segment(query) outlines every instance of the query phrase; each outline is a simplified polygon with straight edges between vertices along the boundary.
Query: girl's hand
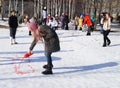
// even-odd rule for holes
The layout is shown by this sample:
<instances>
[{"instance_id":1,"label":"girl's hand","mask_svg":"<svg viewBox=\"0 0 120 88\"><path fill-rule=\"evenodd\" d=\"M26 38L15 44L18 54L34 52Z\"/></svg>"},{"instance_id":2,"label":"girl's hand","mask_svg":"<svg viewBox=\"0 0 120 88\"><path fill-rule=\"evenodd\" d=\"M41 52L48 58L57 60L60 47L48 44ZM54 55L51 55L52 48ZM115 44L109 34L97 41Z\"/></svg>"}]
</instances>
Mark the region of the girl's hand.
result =
<instances>
[{"instance_id":1,"label":"girl's hand","mask_svg":"<svg viewBox=\"0 0 120 88\"><path fill-rule=\"evenodd\" d=\"M30 51L26 53L25 53L23 57L26 58L28 58L34 53Z\"/></svg>"}]
</instances>

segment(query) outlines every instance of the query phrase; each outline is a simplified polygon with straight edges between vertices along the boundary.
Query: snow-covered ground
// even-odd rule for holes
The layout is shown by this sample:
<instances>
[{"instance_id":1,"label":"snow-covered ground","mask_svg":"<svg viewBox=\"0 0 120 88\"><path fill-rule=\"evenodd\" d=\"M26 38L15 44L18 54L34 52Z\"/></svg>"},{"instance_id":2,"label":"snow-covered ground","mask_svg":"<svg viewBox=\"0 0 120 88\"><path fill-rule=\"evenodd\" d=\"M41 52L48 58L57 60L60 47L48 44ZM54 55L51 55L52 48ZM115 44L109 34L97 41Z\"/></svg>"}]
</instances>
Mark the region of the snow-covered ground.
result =
<instances>
[{"instance_id":1,"label":"snow-covered ground","mask_svg":"<svg viewBox=\"0 0 120 88\"><path fill-rule=\"evenodd\" d=\"M93 32L91 36L86 36L86 32L76 31L72 30L72 29L68 31L62 30L57 30L58 35L60 40L61 50L60 52L54 53L52 54L54 67L53 70L54 75L44 75L40 73L44 70L42 67L45 63L46 65L46 60L44 54L44 45L41 41L35 46L34 50L34 54L29 58L31 62L30 64L27 59L22 63L20 67L22 71L31 71L31 68L27 65L29 64L35 71L35 72L27 74L17 74L14 67L19 64L20 60L21 60L23 55L27 52L30 45L32 41L32 37L28 35L28 31L27 27L22 25L23 26L19 27L16 35L16 39L18 43L19 44L13 45L10 44L9 35L9 31L8 29L0 28L0 88L120 88L120 32L111 32L109 36L111 40L111 45L108 47L102 47L103 41L103 36L97 31ZM0 24L3 23L2 21Z\"/></svg>"}]
</instances>

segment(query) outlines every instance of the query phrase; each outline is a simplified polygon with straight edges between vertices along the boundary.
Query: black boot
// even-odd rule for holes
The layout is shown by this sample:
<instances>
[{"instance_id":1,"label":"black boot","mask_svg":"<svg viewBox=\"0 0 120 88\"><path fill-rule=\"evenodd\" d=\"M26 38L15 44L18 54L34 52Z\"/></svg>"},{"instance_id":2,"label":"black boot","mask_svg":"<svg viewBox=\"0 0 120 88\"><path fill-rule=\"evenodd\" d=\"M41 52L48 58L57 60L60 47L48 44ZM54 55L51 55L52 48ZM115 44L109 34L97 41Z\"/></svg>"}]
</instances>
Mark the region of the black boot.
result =
<instances>
[{"instance_id":1,"label":"black boot","mask_svg":"<svg viewBox=\"0 0 120 88\"><path fill-rule=\"evenodd\" d=\"M44 65L43 67L44 69L48 69L49 67L48 65ZM53 68L53 64L51 67L52 68Z\"/></svg>"},{"instance_id":2,"label":"black boot","mask_svg":"<svg viewBox=\"0 0 120 88\"><path fill-rule=\"evenodd\" d=\"M45 75L53 74L52 70L46 70L41 73Z\"/></svg>"},{"instance_id":3,"label":"black boot","mask_svg":"<svg viewBox=\"0 0 120 88\"><path fill-rule=\"evenodd\" d=\"M89 36L91 35L91 31L90 33L91 28L88 28L87 33L86 35Z\"/></svg>"},{"instance_id":4,"label":"black boot","mask_svg":"<svg viewBox=\"0 0 120 88\"><path fill-rule=\"evenodd\" d=\"M52 69L52 67L48 67L48 69L46 69L46 70L41 73L45 75L53 74Z\"/></svg>"},{"instance_id":5,"label":"black boot","mask_svg":"<svg viewBox=\"0 0 120 88\"><path fill-rule=\"evenodd\" d=\"M103 44L103 47L106 47L106 44Z\"/></svg>"},{"instance_id":6,"label":"black boot","mask_svg":"<svg viewBox=\"0 0 120 88\"><path fill-rule=\"evenodd\" d=\"M108 41L108 44L107 45L109 46L111 42L112 41Z\"/></svg>"},{"instance_id":7,"label":"black boot","mask_svg":"<svg viewBox=\"0 0 120 88\"><path fill-rule=\"evenodd\" d=\"M85 34L88 36L89 36L92 34L90 33Z\"/></svg>"},{"instance_id":8,"label":"black boot","mask_svg":"<svg viewBox=\"0 0 120 88\"><path fill-rule=\"evenodd\" d=\"M30 30L29 32L29 36L31 36L32 35Z\"/></svg>"}]
</instances>

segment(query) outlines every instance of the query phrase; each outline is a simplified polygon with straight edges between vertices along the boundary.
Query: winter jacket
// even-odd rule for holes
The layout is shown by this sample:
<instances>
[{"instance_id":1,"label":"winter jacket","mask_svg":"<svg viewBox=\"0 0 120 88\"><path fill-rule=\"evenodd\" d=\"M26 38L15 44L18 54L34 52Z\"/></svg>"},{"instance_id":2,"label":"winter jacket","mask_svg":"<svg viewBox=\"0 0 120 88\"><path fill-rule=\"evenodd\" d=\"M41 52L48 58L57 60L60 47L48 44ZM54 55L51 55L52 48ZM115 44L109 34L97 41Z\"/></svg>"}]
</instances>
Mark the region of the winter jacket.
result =
<instances>
[{"instance_id":1,"label":"winter jacket","mask_svg":"<svg viewBox=\"0 0 120 88\"><path fill-rule=\"evenodd\" d=\"M109 30L111 29L111 21L110 17L107 21L103 22L103 30L106 30L104 31Z\"/></svg>"},{"instance_id":2,"label":"winter jacket","mask_svg":"<svg viewBox=\"0 0 120 88\"><path fill-rule=\"evenodd\" d=\"M85 15L83 25L86 24L87 24L88 27L90 27L94 24L93 23L89 15Z\"/></svg>"},{"instance_id":3,"label":"winter jacket","mask_svg":"<svg viewBox=\"0 0 120 88\"><path fill-rule=\"evenodd\" d=\"M51 27L52 28L53 27L57 27L58 25L57 21L56 21L54 18L52 22L51 19L47 25Z\"/></svg>"},{"instance_id":4,"label":"winter jacket","mask_svg":"<svg viewBox=\"0 0 120 88\"><path fill-rule=\"evenodd\" d=\"M12 15L12 16L9 17L9 20L8 24L9 22L9 27L12 28L17 28L18 26L18 22L17 17Z\"/></svg>"},{"instance_id":5,"label":"winter jacket","mask_svg":"<svg viewBox=\"0 0 120 88\"><path fill-rule=\"evenodd\" d=\"M75 25L78 25L79 23L79 17L76 16L75 19Z\"/></svg>"},{"instance_id":6,"label":"winter jacket","mask_svg":"<svg viewBox=\"0 0 120 88\"><path fill-rule=\"evenodd\" d=\"M65 24L68 24L69 23L69 19L68 15L65 15Z\"/></svg>"},{"instance_id":7,"label":"winter jacket","mask_svg":"<svg viewBox=\"0 0 120 88\"><path fill-rule=\"evenodd\" d=\"M65 16L63 14L60 18L62 23L65 23Z\"/></svg>"},{"instance_id":8,"label":"winter jacket","mask_svg":"<svg viewBox=\"0 0 120 88\"><path fill-rule=\"evenodd\" d=\"M41 37L43 37L45 44L45 52L55 52L60 50L59 37L58 39L57 33L48 26L44 25L41 25L40 28L39 32L40 32Z\"/></svg>"},{"instance_id":9,"label":"winter jacket","mask_svg":"<svg viewBox=\"0 0 120 88\"><path fill-rule=\"evenodd\" d=\"M96 19L94 14L92 14L90 18L91 18L92 22L95 23L97 19Z\"/></svg>"},{"instance_id":10,"label":"winter jacket","mask_svg":"<svg viewBox=\"0 0 120 88\"><path fill-rule=\"evenodd\" d=\"M78 21L78 25L79 27L83 27L83 18L80 17Z\"/></svg>"},{"instance_id":11,"label":"winter jacket","mask_svg":"<svg viewBox=\"0 0 120 88\"><path fill-rule=\"evenodd\" d=\"M43 10L43 19L47 18L47 11L45 10Z\"/></svg>"},{"instance_id":12,"label":"winter jacket","mask_svg":"<svg viewBox=\"0 0 120 88\"><path fill-rule=\"evenodd\" d=\"M60 50L59 37L58 39L57 33L48 26L46 25L40 25L38 30L40 34L41 37L43 37L45 45L45 52L52 52L50 53L55 52L56 52ZM37 41L34 39L30 47L30 50L32 50L35 45L36 45Z\"/></svg>"}]
</instances>

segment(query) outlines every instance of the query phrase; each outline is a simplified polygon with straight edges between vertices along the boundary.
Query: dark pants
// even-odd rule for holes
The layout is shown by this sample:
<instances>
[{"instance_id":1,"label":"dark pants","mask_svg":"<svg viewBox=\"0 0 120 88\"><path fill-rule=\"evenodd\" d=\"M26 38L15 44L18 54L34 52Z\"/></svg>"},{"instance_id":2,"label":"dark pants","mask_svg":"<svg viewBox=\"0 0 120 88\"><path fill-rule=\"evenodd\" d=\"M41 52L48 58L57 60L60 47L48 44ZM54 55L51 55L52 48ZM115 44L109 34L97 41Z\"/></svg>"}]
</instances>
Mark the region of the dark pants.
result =
<instances>
[{"instance_id":1,"label":"dark pants","mask_svg":"<svg viewBox=\"0 0 120 88\"><path fill-rule=\"evenodd\" d=\"M65 28L65 24L66 23L62 22L61 27L63 30Z\"/></svg>"},{"instance_id":2,"label":"dark pants","mask_svg":"<svg viewBox=\"0 0 120 88\"><path fill-rule=\"evenodd\" d=\"M45 25L46 25L46 22L47 18L43 18L42 24Z\"/></svg>"},{"instance_id":3,"label":"dark pants","mask_svg":"<svg viewBox=\"0 0 120 88\"><path fill-rule=\"evenodd\" d=\"M78 25L75 25L75 30L79 29L78 28Z\"/></svg>"},{"instance_id":4,"label":"dark pants","mask_svg":"<svg viewBox=\"0 0 120 88\"><path fill-rule=\"evenodd\" d=\"M66 23L65 26L65 30L69 30L68 25L68 23Z\"/></svg>"},{"instance_id":5,"label":"dark pants","mask_svg":"<svg viewBox=\"0 0 120 88\"><path fill-rule=\"evenodd\" d=\"M15 39L16 31L17 28L10 28L10 38L11 36L14 40Z\"/></svg>"},{"instance_id":6,"label":"dark pants","mask_svg":"<svg viewBox=\"0 0 120 88\"><path fill-rule=\"evenodd\" d=\"M110 42L110 39L108 37L110 30L106 30L106 32L104 29L103 34L103 39L104 41L103 45L107 45L105 44Z\"/></svg>"},{"instance_id":7,"label":"dark pants","mask_svg":"<svg viewBox=\"0 0 120 88\"><path fill-rule=\"evenodd\" d=\"M57 25L56 27L52 27L53 30L57 30L58 29Z\"/></svg>"},{"instance_id":8,"label":"dark pants","mask_svg":"<svg viewBox=\"0 0 120 88\"><path fill-rule=\"evenodd\" d=\"M91 27L88 27L87 34L87 35L91 35Z\"/></svg>"},{"instance_id":9,"label":"dark pants","mask_svg":"<svg viewBox=\"0 0 120 88\"><path fill-rule=\"evenodd\" d=\"M31 35L31 31L29 29L29 35Z\"/></svg>"},{"instance_id":10,"label":"dark pants","mask_svg":"<svg viewBox=\"0 0 120 88\"><path fill-rule=\"evenodd\" d=\"M45 52L45 55L47 60L47 64L50 68L51 67L53 66L52 61L51 54L53 53L49 52Z\"/></svg>"}]
</instances>

